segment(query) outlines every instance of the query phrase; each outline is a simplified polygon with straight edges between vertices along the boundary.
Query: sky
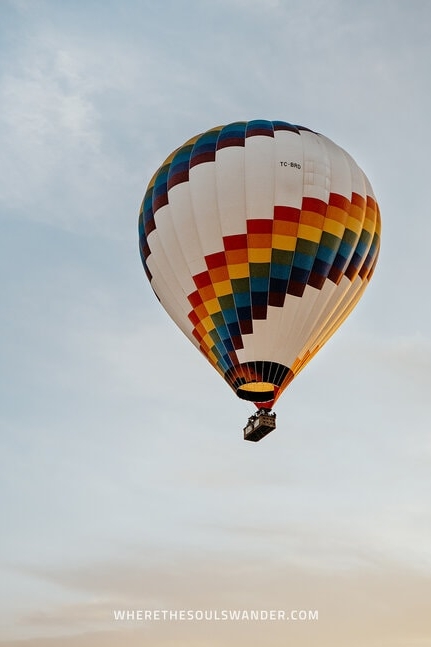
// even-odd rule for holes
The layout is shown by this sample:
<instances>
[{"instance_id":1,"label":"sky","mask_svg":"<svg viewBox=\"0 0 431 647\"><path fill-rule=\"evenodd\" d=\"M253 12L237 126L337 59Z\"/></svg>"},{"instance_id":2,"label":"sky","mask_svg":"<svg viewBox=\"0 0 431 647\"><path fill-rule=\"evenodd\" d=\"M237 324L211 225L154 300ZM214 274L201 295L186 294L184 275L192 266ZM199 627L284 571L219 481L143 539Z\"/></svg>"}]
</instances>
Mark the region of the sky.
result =
<instances>
[{"instance_id":1,"label":"sky","mask_svg":"<svg viewBox=\"0 0 431 647\"><path fill-rule=\"evenodd\" d=\"M164 0L0 0L0 215L1 219L0 404L0 647L198 646L395 647L428 647L431 642L431 318L427 241L430 237L431 4L426 0ZM138 250L137 223L140 204L150 177L169 153L190 137L219 124L256 118L286 120L325 134L352 155L371 180L382 214L382 252L373 279L357 309L277 402L277 430L259 443L243 443L241 430L254 407L240 401L161 309L143 272ZM318 620L289 621L115 620L114 610L318 610Z\"/></svg>"}]
</instances>

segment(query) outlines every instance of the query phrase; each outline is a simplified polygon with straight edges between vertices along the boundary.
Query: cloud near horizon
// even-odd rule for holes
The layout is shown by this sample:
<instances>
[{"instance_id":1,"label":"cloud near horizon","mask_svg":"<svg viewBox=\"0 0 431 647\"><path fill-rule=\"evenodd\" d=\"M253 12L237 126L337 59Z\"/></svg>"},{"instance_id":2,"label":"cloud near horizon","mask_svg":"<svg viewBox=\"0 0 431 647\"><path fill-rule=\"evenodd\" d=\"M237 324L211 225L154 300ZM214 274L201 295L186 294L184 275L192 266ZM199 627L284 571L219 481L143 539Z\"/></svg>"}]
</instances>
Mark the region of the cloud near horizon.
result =
<instances>
[{"instance_id":1,"label":"cloud near horizon","mask_svg":"<svg viewBox=\"0 0 431 647\"><path fill-rule=\"evenodd\" d=\"M146 557L135 547L126 559L47 570L23 567L21 572L46 584L65 589L69 594L78 592L82 601L69 604L51 605L22 616L17 622L24 634L29 630L41 638L1 641L0 647L37 647L61 641L62 645L86 647L102 644L118 647L126 642L132 647L142 643L143 639L161 647L171 645L174 637L177 645L220 644L227 639L231 643L245 642L258 646L264 638L276 646L286 645L286 639L304 647L317 640L322 647L341 647L347 643L352 647L360 647L365 644L371 647L424 647L431 631L428 602L431 594L431 576L403 567L389 560L361 555L357 566L318 569L300 566L286 555L285 560L273 559L266 549L252 558L245 558L227 550L209 555L199 551L190 552L155 550L155 555ZM279 609L288 612L292 610L318 610L318 621L292 621L285 623L272 621L146 621L115 621L113 612L118 609L170 610Z\"/></svg>"}]
</instances>

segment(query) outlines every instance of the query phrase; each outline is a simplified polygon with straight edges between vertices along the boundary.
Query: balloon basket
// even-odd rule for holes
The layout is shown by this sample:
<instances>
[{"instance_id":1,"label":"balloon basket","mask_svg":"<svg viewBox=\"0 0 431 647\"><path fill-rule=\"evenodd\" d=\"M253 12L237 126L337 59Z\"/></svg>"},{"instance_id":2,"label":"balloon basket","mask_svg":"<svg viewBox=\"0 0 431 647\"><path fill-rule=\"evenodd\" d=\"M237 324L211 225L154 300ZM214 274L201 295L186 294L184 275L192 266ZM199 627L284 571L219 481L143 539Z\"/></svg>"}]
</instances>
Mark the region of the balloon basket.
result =
<instances>
[{"instance_id":1,"label":"balloon basket","mask_svg":"<svg viewBox=\"0 0 431 647\"><path fill-rule=\"evenodd\" d=\"M260 440L276 428L276 414L269 409L261 408L254 414L248 418L248 421L244 429L244 440L255 442Z\"/></svg>"}]
</instances>

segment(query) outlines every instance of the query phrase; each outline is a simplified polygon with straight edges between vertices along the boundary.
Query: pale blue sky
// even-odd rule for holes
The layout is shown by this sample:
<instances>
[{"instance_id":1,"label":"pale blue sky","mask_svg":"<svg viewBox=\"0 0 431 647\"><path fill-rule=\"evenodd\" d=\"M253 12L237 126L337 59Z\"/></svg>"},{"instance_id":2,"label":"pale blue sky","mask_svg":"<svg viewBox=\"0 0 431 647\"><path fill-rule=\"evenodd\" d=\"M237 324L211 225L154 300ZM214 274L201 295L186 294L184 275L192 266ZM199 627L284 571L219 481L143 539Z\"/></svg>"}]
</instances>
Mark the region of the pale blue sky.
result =
<instances>
[{"instance_id":1,"label":"pale blue sky","mask_svg":"<svg viewBox=\"0 0 431 647\"><path fill-rule=\"evenodd\" d=\"M262 645L262 635L274 645L350 647L423 647L431 642L431 390L430 225L431 4L426 0L309 0L172 0L161 3L127 0L0 0L0 187L2 303L0 365L0 647L56 645L75 647L155 645ZM278 430L257 445L242 442L241 429L253 407L241 402L169 320L155 298L142 270L137 243L137 214L148 180L170 151L195 134L219 124L255 118L288 120L322 132L350 152L368 175L380 204L383 225L381 258L369 289L351 318L286 392L277 406ZM319 608L321 619L317 627L230 625L119 627L112 622L113 607L198 608L207 607Z\"/></svg>"}]
</instances>

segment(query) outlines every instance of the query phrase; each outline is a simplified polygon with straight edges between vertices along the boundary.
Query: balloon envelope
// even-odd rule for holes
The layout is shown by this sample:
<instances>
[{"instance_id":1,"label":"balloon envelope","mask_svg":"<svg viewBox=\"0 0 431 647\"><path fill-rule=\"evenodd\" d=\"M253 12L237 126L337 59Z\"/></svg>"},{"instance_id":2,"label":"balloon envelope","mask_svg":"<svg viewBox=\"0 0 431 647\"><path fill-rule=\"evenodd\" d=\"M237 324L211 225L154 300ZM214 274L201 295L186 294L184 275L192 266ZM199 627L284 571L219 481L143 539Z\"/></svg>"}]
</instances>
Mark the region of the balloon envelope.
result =
<instances>
[{"instance_id":1,"label":"balloon envelope","mask_svg":"<svg viewBox=\"0 0 431 647\"><path fill-rule=\"evenodd\" d=\"M280 121L253 120L220 126L192 138L172 153L157 171L148 185L139 216L139 239L142 262L153 290L170 316L224 378L239 397L269 408L293 379L338 328L359 300L373 273L380 246L380 214L371 186L363 172L346 152L326 137L303 127Z\"/></svg>"}]
</instances>

